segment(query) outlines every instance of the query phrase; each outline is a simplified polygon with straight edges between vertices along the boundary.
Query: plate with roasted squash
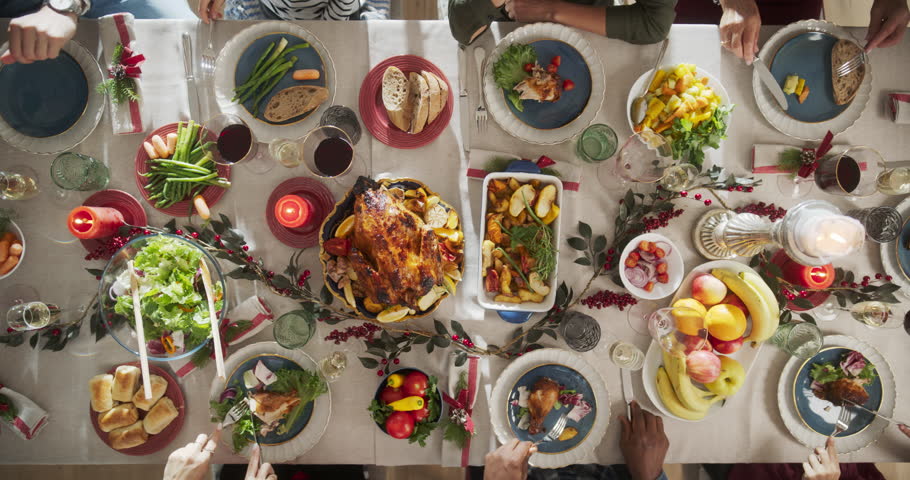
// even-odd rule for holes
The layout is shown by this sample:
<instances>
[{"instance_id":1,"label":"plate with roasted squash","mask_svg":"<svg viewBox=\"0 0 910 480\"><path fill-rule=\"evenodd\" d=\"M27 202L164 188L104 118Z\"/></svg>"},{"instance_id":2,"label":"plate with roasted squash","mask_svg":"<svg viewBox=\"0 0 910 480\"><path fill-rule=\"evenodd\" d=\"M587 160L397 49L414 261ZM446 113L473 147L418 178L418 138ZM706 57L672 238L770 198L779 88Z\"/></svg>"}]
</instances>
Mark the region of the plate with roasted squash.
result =
<instances>
[{"instance_id":1,"label":"plate with roasted squash","mask_svg":"<svg viewBox=\"0 0 910 480\"><path fill-rule=\"evenodd\" d=\"M457 211L422 182L411 179L387 179L377 180L361 177L327 217L320 232L320 255L326 286L332 293L362 318L387 323L424 316L434 311L443 299L455 293L457 284L461 281L464 267L464 235Z\"/></svg>"}]
</instances>

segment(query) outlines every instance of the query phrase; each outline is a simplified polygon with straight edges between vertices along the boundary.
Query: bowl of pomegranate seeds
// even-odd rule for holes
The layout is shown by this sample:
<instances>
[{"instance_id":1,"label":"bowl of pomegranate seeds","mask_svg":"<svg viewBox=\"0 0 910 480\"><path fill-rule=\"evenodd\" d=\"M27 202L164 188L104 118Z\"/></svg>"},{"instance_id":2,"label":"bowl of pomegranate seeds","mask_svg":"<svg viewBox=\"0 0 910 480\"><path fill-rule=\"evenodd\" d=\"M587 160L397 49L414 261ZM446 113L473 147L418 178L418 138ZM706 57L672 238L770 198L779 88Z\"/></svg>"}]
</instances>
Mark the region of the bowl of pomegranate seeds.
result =
<instances>
[{"instance_id":1,"label":"bowl of pomegranate seeds","mask_svg":"<svg viewBox=\"0 0 910 480\"><path fill-rule=\"evenodd\" d=\"M635 238L626 245L620 257L619 275L624 287L632 294L643 299L656 300L672 295L680 285L683 278L684 264L679 251L671 241L662 235L651 233L646 233Z\"/></svg>"}]
</instances>

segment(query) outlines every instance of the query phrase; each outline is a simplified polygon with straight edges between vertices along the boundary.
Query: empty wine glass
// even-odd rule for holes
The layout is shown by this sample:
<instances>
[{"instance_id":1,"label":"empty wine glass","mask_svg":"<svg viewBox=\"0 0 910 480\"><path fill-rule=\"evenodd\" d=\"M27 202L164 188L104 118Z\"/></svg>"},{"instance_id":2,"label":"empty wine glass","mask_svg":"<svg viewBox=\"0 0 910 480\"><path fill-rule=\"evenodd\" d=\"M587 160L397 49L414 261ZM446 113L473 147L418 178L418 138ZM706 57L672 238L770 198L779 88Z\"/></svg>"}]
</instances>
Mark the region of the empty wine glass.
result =
<instances>
[{"instance_id":1,"label":"empty wine glass","mask_svg":"<svg viewBox=\"0 0 910 480\"><path fill-rule=\"evenodd\" d=\"M699 172L693 165L675 161L672 155L672 148L670 143L665 137L648 130L631 135L620 150L613 168L609 168L606 164L600 167L598 174L602 184L609 187L613 185L617 178L624 184L629 182L642 183L658 183L669 191L679 191L691 188Z\"/></svg>"},{"instance_id":2,"label":"empty wine glass","mask_svg":"<svg viewBox=\"0 0 910 480\"><path fill-rule=\"evenodd\" d=\"M661 347L665 352L673 354L680 352L684 352L688 349L698 349L706 344L708 333L704 326L704 316L696 310L684 307L665 307L652 312L648 317L648 325L651 336Z\"/></svg>"}]
</instances>

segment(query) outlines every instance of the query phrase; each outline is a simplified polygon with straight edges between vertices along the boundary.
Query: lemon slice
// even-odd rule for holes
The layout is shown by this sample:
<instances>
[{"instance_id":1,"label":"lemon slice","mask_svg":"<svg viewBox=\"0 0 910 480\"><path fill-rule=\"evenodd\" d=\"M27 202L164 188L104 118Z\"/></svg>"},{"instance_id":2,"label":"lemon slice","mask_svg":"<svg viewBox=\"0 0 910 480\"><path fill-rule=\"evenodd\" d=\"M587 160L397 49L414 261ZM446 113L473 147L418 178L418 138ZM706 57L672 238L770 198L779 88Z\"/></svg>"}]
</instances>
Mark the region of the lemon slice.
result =
<instances>
[{"instance_id":1,"label":"lemon slice","mask_svg":"<svg viewBox=\"0 0 910 480\"><path fill-rule=\"evenodd\" d=\"M457 265L453 264L448 264L450 265L446 270L445 275L455 281L458 282L462 280L462 274Z\"/></svg>"},{"instance_id":2,"label":"lemon slice","mask_svg":"<svg viewBox=\"0 0 910 480\"><path fill-rule=\"evenodd\" d=\"M456 291L456 281L452 277L448 276L443 277L444 286L446 291L451 295L455 295Z\"/></svg>"},{"instance_id":3,"label":"lemon slice","mask_svg":"<svg viewBox=\"0 0 910 480\"><path fill-rule=\"evenodd\" d=\"M442 205L437 204L427 209L424 218L425 223L431 228L435 229L444 227L446 224L449 217L448 213Z\"/></svg>"},{"instance_id":4,"label":"lemon slice","mask_svg":"<svg viewBox=\"0 0 910 480\"><path fill-rule=\"evenodd\" d=\"M354 224L354 215L349 215L345 220L341 222L337 228L335 233L335 237L346 237L352 232Z\"/></svg>"},{"instance_id":5,"label":"lemon slice","mask_svg":"<svg viewBox=\"0 0 910 480\"><path fill-rule=\"evenodd\" d=\"M389 323L401 321L408 315L409 311L408 307L400 305L396 305L386 309L377 315L377 320L382 323Z\"/></svg>"}]
</instances>

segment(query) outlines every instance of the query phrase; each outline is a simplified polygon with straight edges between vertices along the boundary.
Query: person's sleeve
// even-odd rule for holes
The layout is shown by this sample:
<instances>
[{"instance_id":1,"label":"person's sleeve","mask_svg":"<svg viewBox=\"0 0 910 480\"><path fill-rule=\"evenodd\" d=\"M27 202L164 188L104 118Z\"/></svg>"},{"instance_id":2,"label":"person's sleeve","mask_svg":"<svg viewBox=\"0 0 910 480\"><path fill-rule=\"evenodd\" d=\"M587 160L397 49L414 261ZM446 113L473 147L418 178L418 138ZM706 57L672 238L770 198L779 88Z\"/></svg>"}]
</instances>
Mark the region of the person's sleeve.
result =
<instances>
[{"instance_id":1,"label":"person's sleeve","mask_svg":"<svg viewBox=\"0 0 910 480\"><path fill-rule=\"evenodd\" d=\"M635 44L647 44L659 42L666 37L675 18L675 10L676 0L637 0L635 4L618 6L606 6L606 37L619 39Z\"/></svg>"},{"instance_id":2,"label":"person's sleeve","mask_svg":"<svg viewBox=\"0 0 910 480\"><path fill-rule=\"evenodd\" d=\"M663 471L661 471L660 475L654 480L668 480L668 478L665 472Z\"/></svg>"},{"instance_id":3,"label":"person's sleeve","mask_svg":"<svg viewBox=\"0 0 910 480\"><path fill-rule=\"evenodd\" d=\"M360 7L360 0L329 0L327 5L323 13L323 20L348 20L353 15L359 11Z\"/></svg>"}]
</instances>

